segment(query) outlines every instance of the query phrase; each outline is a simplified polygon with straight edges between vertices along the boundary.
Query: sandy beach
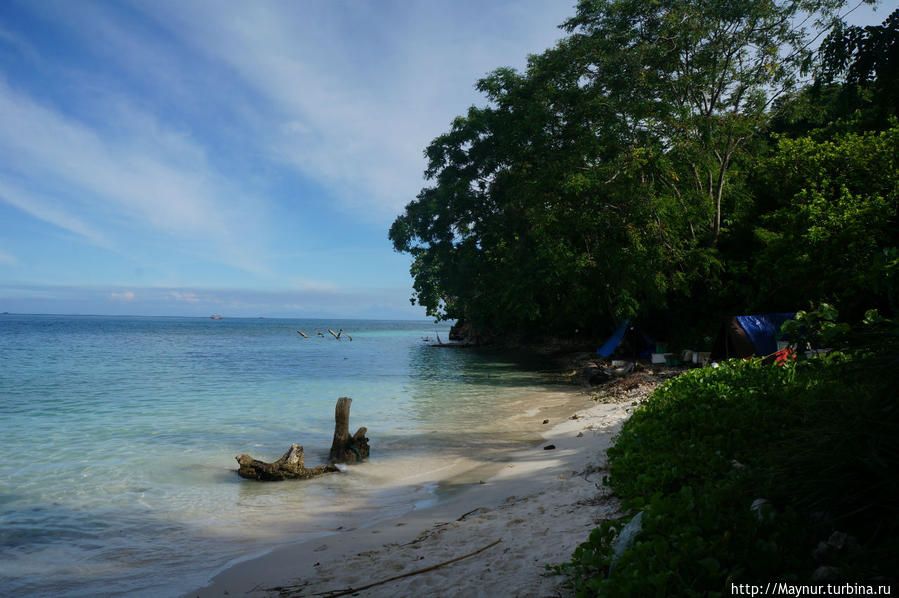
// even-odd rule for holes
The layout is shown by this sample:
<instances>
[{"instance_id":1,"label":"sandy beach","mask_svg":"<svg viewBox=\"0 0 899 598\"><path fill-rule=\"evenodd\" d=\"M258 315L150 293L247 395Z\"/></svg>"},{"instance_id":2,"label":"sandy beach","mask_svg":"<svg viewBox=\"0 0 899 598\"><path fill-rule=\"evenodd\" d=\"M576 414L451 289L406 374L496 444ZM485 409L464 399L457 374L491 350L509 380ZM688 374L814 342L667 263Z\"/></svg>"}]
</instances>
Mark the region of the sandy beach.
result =
<instances>
[{"instance_id":1,"label":"sandy beach","mask_svg":"<svg viewBox=\"0 0 899 598\"><path fill-rule=\"evenodd\" d=\"M565 596L561 578L547 573L546 566L562 563L602 520L619 517L618 502L601 483L606 469L606 451L623 422L657 381L652 375L638 374L615 384L594 400L581 390L571 389L571 404L582 407L542 426L543 441L536 446L512 451L463 475L440 482L448 497L429 507L415 510L400 517L294 545L283 546L259 558L239 562L220 573L205 587L185 595L206 598L228 596L327 596L357 594L364 596ZM477 471L487 474L478 479Z\"/></svg>"}]
</instances>

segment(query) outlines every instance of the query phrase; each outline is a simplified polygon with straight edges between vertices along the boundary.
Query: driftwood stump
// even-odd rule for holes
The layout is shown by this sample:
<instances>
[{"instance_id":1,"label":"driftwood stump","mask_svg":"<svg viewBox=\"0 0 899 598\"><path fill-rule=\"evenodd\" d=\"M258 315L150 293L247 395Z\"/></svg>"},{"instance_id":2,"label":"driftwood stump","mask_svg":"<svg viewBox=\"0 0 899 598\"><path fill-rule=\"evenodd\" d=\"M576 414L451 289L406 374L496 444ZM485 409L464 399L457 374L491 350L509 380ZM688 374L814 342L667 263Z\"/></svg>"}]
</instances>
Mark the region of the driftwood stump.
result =
<instances>
[{"instance_id":1,"label":"driftwood stump","mask_svg":"<svg viewBox=\"0 0 899 598\"><path fill-rule=\"evenodd\" d=\"M331 449L329 455L329 463L356 463L368 458L370 452L368 440L365 436L368 428L360 427L353 436L349 436L349 415L352 398L342 397L338 400L335 410L335 430Z\"/></svg>"},{"instance_id":2,"label":"driftwood stump","mask_svg":"<svg viewBox=\"0 0 899 598\"><path fill-rule=\"evenodd\" d=\"M266 481L279 481L287 479L306 479L326 473L340 471L333 465L318 466L310 469L304 468L304 460L303 447L293 443L288 451L279 459L273 463L269 463L257 460L245 454L236 457L239 467L238 473L241 477Z\"/></svg>"},{"instance_id":3,"label":"driftwood stump","mask_svg":"<svg viewBox=\"0 0 899 598\"><path fill-rule=\"evenodd\" d=\"M306 469L304 462L304 451L302 446L293 443L288 451L279 459L272 463L257 460L246 454L238 455L236 459L239 465L238 474L244 478L265 481L279 481L289 479L308 479L326 473L341 471L333 464L359 462L368 457L370 452L368 440L365 436L367 429L363 426L351 437L348 432L349 412L352 399L345 397L338 399L335 414L335 432L329 458L330 464Z\"/></svg>"}]
</instances>

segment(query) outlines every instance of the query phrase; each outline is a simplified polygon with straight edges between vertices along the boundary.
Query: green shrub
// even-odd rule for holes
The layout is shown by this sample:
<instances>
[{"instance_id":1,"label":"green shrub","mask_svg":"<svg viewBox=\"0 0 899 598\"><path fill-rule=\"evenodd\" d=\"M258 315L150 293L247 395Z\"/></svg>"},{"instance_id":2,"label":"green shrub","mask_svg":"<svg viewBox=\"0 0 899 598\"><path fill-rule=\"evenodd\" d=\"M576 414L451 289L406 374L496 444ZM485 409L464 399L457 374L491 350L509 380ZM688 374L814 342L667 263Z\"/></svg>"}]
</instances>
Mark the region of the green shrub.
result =
<instances>
[{"instance_id":1,"label":"green shrub","mask_svg":"<svg viewBox=\"0 0 899 598\"><path fill-rule=\"evenodd\" d=\"M820 566L837 567L840 580L887 579L896 572L899 492L899 410L896 399L899 335L892 324L882 321L839 339L842 351L783 367L754 360L726 362L719 367L693 370L663 384L623 427L615 446L609 450L610 472L607 480L629 513L644 512L642 527L634 543L611 568L614 541L627 519L602 524L574 553L571 561L555 569L567 575L578 596L729 595L730 584L780 580L805 583ZM817 550L835 532L845 533L850 539L842 549Z\"/></svg>"}]
</instances>

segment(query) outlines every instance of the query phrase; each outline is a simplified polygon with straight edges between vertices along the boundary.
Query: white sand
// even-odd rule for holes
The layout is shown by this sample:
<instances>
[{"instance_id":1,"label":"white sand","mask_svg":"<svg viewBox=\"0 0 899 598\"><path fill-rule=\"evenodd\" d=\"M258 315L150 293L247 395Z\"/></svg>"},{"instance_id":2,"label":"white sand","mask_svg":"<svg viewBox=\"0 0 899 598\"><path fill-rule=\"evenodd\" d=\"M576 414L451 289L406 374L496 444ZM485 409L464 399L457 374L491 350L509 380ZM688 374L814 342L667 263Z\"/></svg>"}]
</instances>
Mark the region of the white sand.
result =
<instances>
[{"instance_id":1,"label":"white sand","mask_svg":"<svg viewBox=\"0 0 899 598\"><path fill-rule=\"evenodd\" d=\"M187 596L213 597L230 596L312 596L366 585L467 555L500 539L497 544L469 558L359 592L359 596L532 596L537 597L566 595L559 576L547 575L546 566L566 562L574 550L602 520L619 516L617 502L602 485L606 461L605 452L623 422L633 410L631 399L609 404L581 401L590 406L577 412L577 418L545 426L544 442L534 448L509 452L498 471L482 482L458 479L453 497L393 520L278 549L262 557L238 563L215 577L210 585ZM555 444L555 450L543 450L548 444ZM495 465L483 470L496 472Z\"/></svg>"}]
</instances>

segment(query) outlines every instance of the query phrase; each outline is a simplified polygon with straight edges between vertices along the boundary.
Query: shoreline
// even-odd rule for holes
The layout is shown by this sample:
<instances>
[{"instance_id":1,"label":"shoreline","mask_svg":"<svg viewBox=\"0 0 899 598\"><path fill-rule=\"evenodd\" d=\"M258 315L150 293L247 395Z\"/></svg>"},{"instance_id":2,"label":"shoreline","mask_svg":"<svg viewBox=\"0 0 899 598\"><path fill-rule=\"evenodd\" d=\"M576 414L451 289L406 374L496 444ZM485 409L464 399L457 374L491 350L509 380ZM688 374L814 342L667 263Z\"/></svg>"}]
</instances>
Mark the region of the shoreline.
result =
<instances>
[{"instance_id":1,"label":"shoreline","mask_svg":"<svg viewBox=\"0 0 899 598\"><path fill-rule=\"evenodd\" d=\"M436 503L357 528L278 547L261 556L245 558L227 566L204 587L182 595L188 597L330 595L439 565L432 569L363 590L365 596L395 596L424 592L430 595L488 595L541 596L558 595L563 578L546 574L546 566L564 563L602 520L619 517L618 502L601 483L606 466L605 450L635 407L664 377L643 373L625 377L588 396L583 388L570 388L567 413L554 404L555 418L541 428L542 441L535 446L513 449L490 457L458 475L439 480ZM520 418L539 417L539 403L519 414Z\"/></svg>"}]
</instances>

